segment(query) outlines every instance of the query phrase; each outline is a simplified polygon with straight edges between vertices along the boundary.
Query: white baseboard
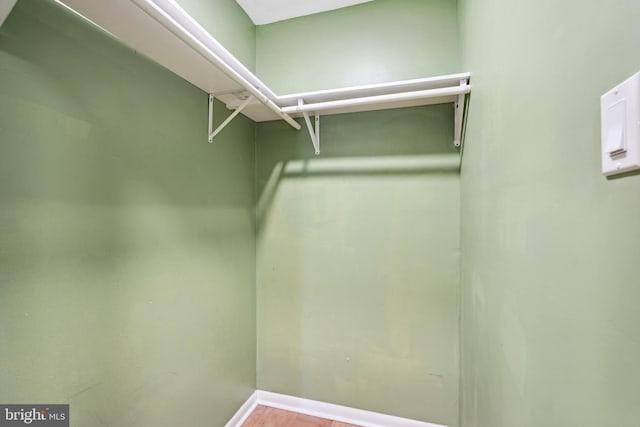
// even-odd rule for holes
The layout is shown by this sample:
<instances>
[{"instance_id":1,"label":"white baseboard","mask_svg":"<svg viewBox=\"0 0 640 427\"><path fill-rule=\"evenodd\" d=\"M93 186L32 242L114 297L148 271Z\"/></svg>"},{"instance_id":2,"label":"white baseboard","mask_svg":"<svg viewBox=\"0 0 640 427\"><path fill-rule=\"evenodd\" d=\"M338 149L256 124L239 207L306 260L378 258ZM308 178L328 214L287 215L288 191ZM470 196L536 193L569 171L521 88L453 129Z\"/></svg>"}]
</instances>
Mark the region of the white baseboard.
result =
<instances>
[{"instance_id":1,"label":"white baseboard","mask_svg":"<svg viewBox=\"0 0 640 427\"><path fill-rule=\"evenodd\" d=\"M445 426L363 410L291 396L258 390L249 399L225 427L240 427L254 408L258 405L262 405L341 422L352 424L363 427L447 427Z\"/></svg>"},{"instance_id":2,"label":"white baseboard","mask_svg":"<svg viewBox=\"0 0 640 427\"><path fill-rule=\"evenodd\" d=\"M242 425L254 410L258 404L258 394L256 390L249 398L239 409L236 413L227 423L224 427L241 427Z\"/></svg>"}]
</instances>

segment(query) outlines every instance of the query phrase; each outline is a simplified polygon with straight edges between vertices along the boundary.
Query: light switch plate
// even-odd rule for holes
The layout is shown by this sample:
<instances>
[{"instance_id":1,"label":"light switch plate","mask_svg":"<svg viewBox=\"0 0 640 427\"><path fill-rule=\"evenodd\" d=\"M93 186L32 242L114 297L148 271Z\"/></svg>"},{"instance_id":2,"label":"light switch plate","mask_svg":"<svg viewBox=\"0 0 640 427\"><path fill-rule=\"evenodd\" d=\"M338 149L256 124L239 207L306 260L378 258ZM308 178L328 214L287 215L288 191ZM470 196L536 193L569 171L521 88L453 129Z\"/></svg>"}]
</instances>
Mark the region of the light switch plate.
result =
<instances>
[{"instance_id":1,"label":"light switch plate","mask_svg":"<svg viewBox=\"0 0 640 427\"><path fill-rule=\"evenodd\" d=\"M602 154L602 171L604 175L608 176L640 169L640 74L639 72L605 94L601 98L601 123L602 129L601 136L602 142L601 146Z\"/></svg>"}]
</instances>

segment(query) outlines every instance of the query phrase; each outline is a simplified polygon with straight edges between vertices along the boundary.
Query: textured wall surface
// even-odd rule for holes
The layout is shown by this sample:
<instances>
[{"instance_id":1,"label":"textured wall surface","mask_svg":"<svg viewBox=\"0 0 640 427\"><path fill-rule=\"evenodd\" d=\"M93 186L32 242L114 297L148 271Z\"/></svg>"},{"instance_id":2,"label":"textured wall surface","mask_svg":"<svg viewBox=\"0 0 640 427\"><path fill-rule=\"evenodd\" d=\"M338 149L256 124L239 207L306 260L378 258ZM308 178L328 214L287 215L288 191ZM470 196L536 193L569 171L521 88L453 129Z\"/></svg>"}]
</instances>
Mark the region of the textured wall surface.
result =
<instances>
[{"instance_id":1,"label":"textured wall surface","mask_svg":"<svg viewBox=\"0 0 640 427\"><path fill-rule=\"evenodd\" d=\"M315 157L306 131L295 132L279 121L257 125L258 232L257 253L258 335L258 389L267 390L453 426L457 425L458 412L459 156L452 146L452 107L442 106L322 117L321 157Z\"/></svg>"},{"instance_id":2,"label":"textured wall surface","mask_svg":"<svg viewBox=\"0 0 640 427\"><path fill-rule=\"evenodd\" d=\"M640 175L608 180L600 173L600 137L599 96L640 69L640 4L635 0L613 0L608 2L460 0L460 20L463 66L473 72L471 101L462 174L463 393L463 427L554 427L637 426L640 418L640 311L637 306L640 296L637 262L640 244Z\"/></svg>"},{"instance_id":3,"label":"textured wall surface","mask_svg":"<svg viewBox=\"0 0 640 427\"><path fill-rule=\"evenodd\" d=\"M243 117L235 120L211 146L206 141L207 95L126 48L49 0L20 0L0 31L0 320L0 402L71 403L71 426L222 426L255 388L255 334L253 149L254 125Z\"/></svg>"},{"instance_id":4,"label":"textured wall surface","mask_svg":"<svg viewBox=\"0 0 640 427\"><path fill-rule=\"evenodd\" d=\"M377 0L372 2L337 10L257 27L257 52L256 67L257 75L278 94L342 87L433 76L460 72L458 58L457 10L455 0Z\"/></svg>"}]
</instances>

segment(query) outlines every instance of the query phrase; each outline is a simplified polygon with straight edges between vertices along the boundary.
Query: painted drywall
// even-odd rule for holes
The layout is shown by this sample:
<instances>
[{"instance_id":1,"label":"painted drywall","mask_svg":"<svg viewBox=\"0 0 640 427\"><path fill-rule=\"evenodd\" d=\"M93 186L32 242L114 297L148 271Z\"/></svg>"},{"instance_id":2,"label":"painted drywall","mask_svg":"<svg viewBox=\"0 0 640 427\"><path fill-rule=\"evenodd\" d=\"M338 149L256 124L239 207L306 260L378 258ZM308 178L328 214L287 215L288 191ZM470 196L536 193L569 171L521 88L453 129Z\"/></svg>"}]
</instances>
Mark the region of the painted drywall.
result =
<instances>
[{"instance_id":1,"label":"painted drywall","mask_svg":"<svg viewBox=\"0 0 640 427\"><path fill-rule=\"evenodd\" d=\"M254 124L239 117L210 146L206 141L207 95L125 47L49 0L20 0L0 32L0 260L0 403L71 403L71 426L222 426L255 389L255 266L253 188Z\"/></svg>"},{"instance_id":2,"label":"painted drywall","mask_svg":"<svg viewBox=\"0 0 640 427\"><path fill-rule=\"evenodd\" d=\"M258 242L257 247L258 339L258 388L266 390L453 426L458 425L458 359L459 189L458 154L452 147L452 106L441 106L321 117L321 157L315 158L307 131L295 132L280 122L258 124L256 137ZM257 27L257 75L278 93L304 91L458 72L457 13L455 1L378 0L367 4Z\"/></svg>"},{"instance_id":3,"label":"painted drywall","mask_svg":"<svg viewBox=\"0 0 640 427\"><path fill-rule=\"evenodd\" d=\"M178 4L188 13L246 67L255 73L256 51L256 38L255 25L235 0L177 0Z\"/></svg>"},{"instance_id":4,"label":"painted drywall","mask_svg":"<svg viewBox=\"0 0 640 427\"><path fill-rule=\"evenodd\" d=\"M321 117L321 157L315 157L306 131L295 132L282 122L270 122L257 125L257 203L258 385L260 389L456 427L458 415L459 156L452 146L452 105L437 106Z\"/></svg>"},{"instance_id":5,"label":"painted drywall","mask_svg":"<svg viewBox=\"0 0 640 427\"><path fill-rule=\"evenodd\" d=\"M640 249L640 175L608 180L600 172L600 141L599 96L640 69L640 3L635 0L614 0L605 2L551 1L508 2L491 0L460 0L460 21L463 65L474 73L462 173L462 271L463 301L462 426L467 427L554 427L637 426L640 418L640 311L636 305L640 299L637 260Z\"/></svg>"},{"instance_id":6,"label":"painted drywall","mask_svg":"<svg viewBox=\"0 0 640 427\"><path fill-rule=\"evenodd\" d=\"M257 47L256 74L278 94L291 93L440 75L460 72L458 57L457 8L454 0L377 0L372 2L337 10L257 27Z\"/></svg>"}]
</instances>

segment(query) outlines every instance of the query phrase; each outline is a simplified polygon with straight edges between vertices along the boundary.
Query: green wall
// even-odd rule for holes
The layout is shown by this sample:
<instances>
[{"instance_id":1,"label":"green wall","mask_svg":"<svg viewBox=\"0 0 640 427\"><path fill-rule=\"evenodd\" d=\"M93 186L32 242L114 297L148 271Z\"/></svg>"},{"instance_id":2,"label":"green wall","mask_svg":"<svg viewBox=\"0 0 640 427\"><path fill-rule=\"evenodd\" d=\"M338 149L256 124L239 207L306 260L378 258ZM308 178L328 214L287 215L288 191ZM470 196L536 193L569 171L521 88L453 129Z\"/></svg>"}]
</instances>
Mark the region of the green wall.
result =
<instances>
[{"instance_id":1,"label":"green wall","mask_svg":"<svg viewBox=\"0 0 640 427\"><path fill-rule=\"evenodd\" d=\"M271 122L257 125L258 234L257 253L258 333L258 388L265 390L448 425L457 426L458 397L459 156L452 146L452 108L443 106L322 117L321 156L315 158L307 132L292 132L285 123Z\"/></svg>"},{"instance_id":2,"label":"green wall","mask_svg":"<svg viewBox=\"0 0 640 427\"><path fill-rule=\"evenodd\" d=\"M256 53L256 27L244 11L235 0L177 0L181 7L197 20L200 25L204 28L246 67L255 73Z\"/></svg>"},{"instance_id":3,"label":"green wall","mask_svg":"<svg viewBox=\"0 0 640 427\"><path fill-rule=\"evenodd\" d=\"M449 0L377 0L351 7L308 16L257 27L257 52L256 67L257 75L278 94L282 94L441 75L460 72L458 60L457 1Z\"/></svg>"},{"instance_id":4,"label":"green wall","mask_svg":"<svg viewBox=\"0 0 640 427\"><path fill-rule=\"evenodd\" d=\"M254 125L248 119L237 118L211 146L206 141L207 98L204 93L126 48L49 0L20 0L0 32L0 279L0 402L71 403L71 426L222 426L255 388L255 262L253 190Z\"/></svg>"},{"instance_id":5,"label":"green wall","mask_svg":"<svg viewBox=\"0 0 640 427\"><path fill-rule=\"evenodd\" d=\"M321 157L314 156L307 131L293 132L285 123L258 123L256 140L258 240L257 245L258 385L260 389L453 426L458 425L459 362L458 358L459 226L459 155L453 148L453 111L451 105L321 117ZM449 0L378 0L371 3L257 27L257 73L278 94L458 72L456 3Z\"/></svg>"},{"instance_id":6,"label":"green wall","mask_svg":"<svg viewBox=\"0 0 640 427\"><path fill-rule=\"evenodd\" d=\"M637 426L640 415L640 311L636 305L640 299L637 260L640 249L640 175L608 180L600 172L600 137L599 96L640 69L640 3L635 0L613 0L604 2L460 0L460 20L463 66L473 72L471 99L462 173L462 271L463 301L462 426L467 427L500 427Z\"/></svg>"}]
</instances>

